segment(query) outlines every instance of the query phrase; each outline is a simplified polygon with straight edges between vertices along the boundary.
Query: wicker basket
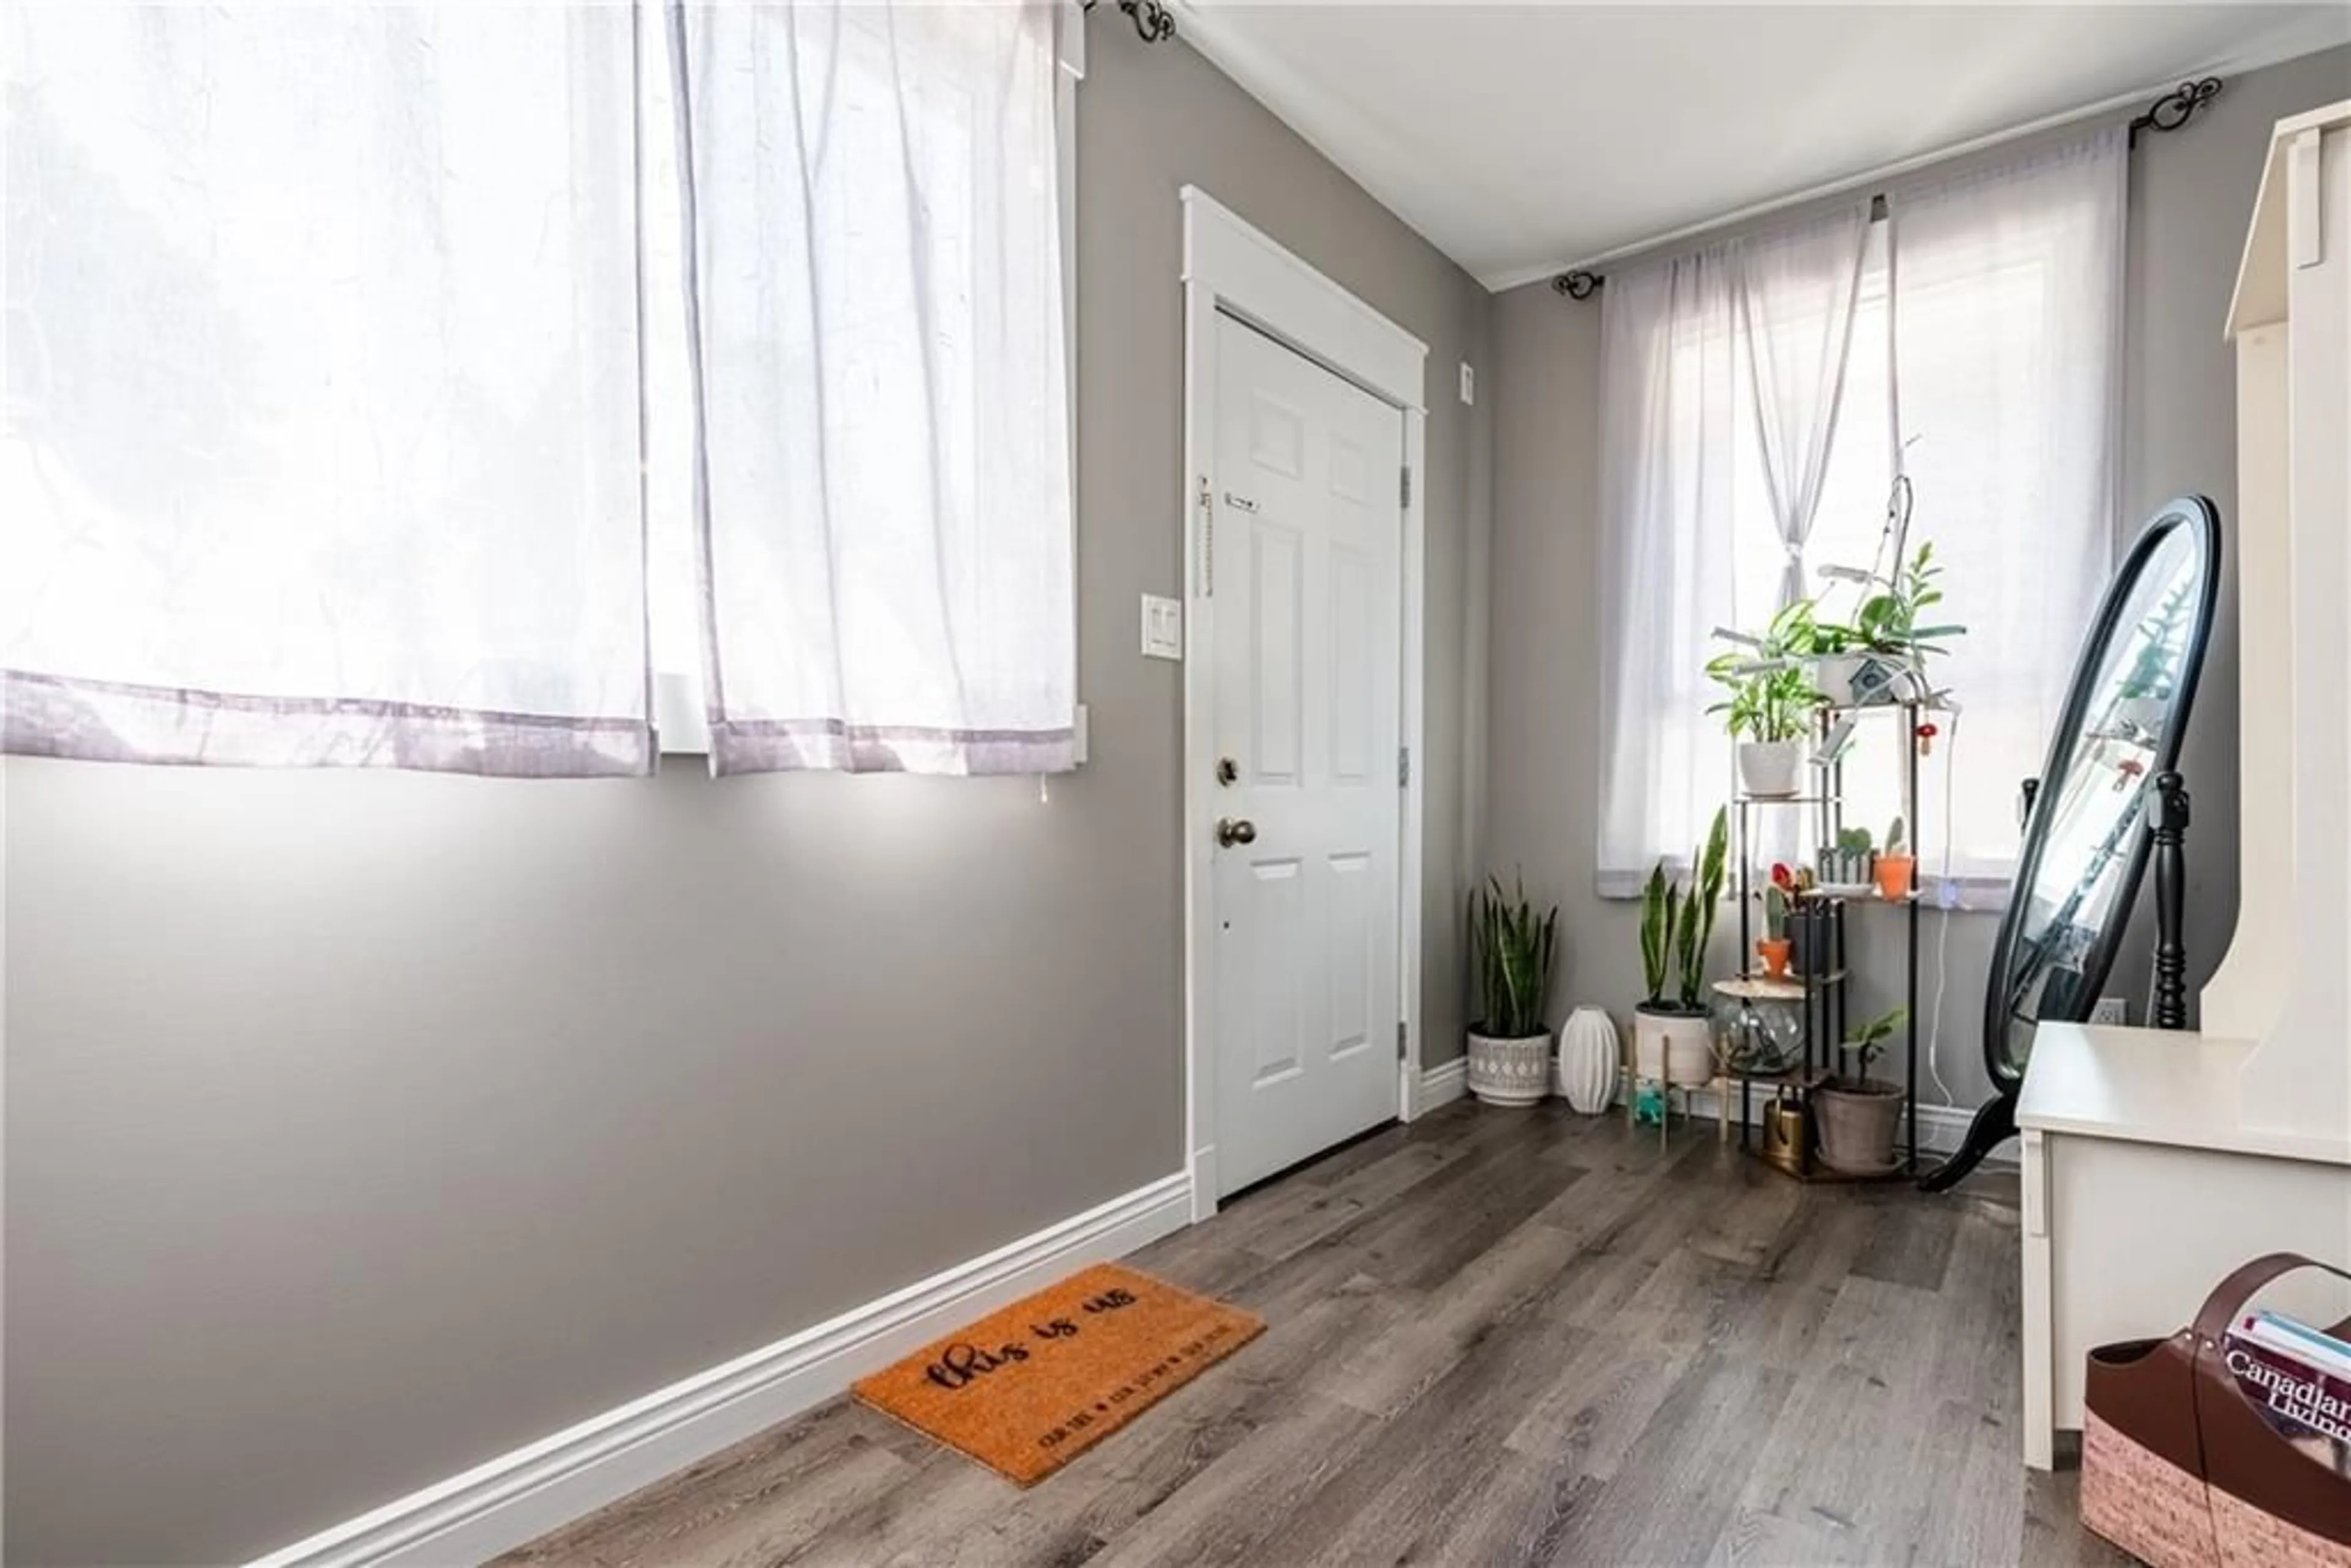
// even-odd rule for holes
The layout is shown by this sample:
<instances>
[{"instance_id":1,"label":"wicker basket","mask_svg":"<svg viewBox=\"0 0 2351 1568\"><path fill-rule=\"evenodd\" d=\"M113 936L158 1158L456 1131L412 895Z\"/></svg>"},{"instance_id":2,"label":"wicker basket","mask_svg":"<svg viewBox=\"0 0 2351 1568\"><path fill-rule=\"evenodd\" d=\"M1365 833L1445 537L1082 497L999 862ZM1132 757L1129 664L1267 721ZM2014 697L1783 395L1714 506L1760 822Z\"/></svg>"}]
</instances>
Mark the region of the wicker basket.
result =
<instances>
[{"instance_id":1,"label":"wicker basket","mask_svg":"<svg viewBox=\"0 0 2351 1568\"><path fill-rule=\"evenodd\" d=\"M2243 1265L2213 1290L2192 1325L2168 1339L2123 1343L2095 1348L2088 1356L2081 1496L2082 1520L2087 1528L2156 1568L2351 1568L2351 1479L2294 1450L2242 1396L2222 1359L2222 1337L2252 1293L2286 1272L2310 1266L2351 1280L2343 1270L2293 1254L2273 1254Z\"/></svg>"}]
</instances>

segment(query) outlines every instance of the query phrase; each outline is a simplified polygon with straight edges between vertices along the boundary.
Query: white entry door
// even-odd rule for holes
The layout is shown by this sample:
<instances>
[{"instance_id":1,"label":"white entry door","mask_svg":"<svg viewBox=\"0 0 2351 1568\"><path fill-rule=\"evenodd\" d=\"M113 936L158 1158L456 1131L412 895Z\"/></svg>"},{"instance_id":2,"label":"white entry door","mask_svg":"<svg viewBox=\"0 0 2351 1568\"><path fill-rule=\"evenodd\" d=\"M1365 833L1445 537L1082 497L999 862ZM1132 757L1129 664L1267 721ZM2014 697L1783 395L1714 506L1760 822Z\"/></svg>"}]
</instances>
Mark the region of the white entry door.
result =
<instances>
[{"instance_id":1,"label":"white entry door","mask_svg":"<svg viewBox=\"0 0 2351 1568\"><path fill-rule=\"evenodd\" d=\"M1214 615L1213 729L1216 778L1208 786L1218 821L1213 859L1217 1174L1221 1197L1398 1113L1401 559L1404 417L1401 411L1222 312L1216 321L1217 396L1209 595Z\"/></svg>"}]
</instances>

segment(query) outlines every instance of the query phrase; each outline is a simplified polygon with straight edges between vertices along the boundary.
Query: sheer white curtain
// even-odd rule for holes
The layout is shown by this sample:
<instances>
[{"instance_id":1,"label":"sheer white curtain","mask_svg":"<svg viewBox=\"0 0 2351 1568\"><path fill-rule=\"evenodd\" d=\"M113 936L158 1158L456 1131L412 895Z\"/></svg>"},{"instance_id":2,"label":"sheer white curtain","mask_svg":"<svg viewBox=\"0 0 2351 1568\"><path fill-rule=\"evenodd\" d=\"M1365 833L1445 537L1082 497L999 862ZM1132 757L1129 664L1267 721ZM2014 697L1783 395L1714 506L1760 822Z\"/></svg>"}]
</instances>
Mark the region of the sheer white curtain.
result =
<instances>
[{"instance_id":1,"label":"sheer white curtain","mask_svg":"<svg viewBox=\"0 0 2351 1568\"><path fill-rule=\"evenodd\" d=\"M1602 493L1604 716L1599 861L1601 892L1631 894L1659 855L1684 856L1729 789L1728 740L1703 710L1714 695L1700 674L1713 625L1757 626L1785 601L1798 547L1826 619L1850 618L1856 591L1821 580L1819 565L1868 566L1877 555L1896 452L1917 489L1910 547L1930 538L1946 572L1938 613L1970 628L1934 670L1963 707L1923 773L1920 820L1909 825L1925 869L1992 890L2013 871L2017 780L2037 770L2076 649L2110 567L2116 517L2126 139L2115 130L1889 191L1890 222L1867 225L1855 261L1850 214L1612 276L1604 293ZM1847 817L1876 830L1904 810L1891 725L1866 731L1847 773Z\"/></svg>"},{"instance_id":2,"label":"sheer white curtain","mask_svg":"<svg viewBox=\"0 0 2351 1568\"><path fill-rule=\"evenodd\" d=\"M1935 669L1963 706L1940 780L1930 777L1918 840L1922 870L1940 870L1947 849L1953 875L1996 883L2013 873L2019 780L2040 770L2080 645L2112 570L2119 508L2127 150L2119 126L1951 180L1889 193L1894 263L1890 289L1899 423L1917 498L1912 540L1930 538L1946 570L1944 615L1970 628Z\"/></svg>"},{"instance_id":3,"label":"sheer white curtain","mask_svg":"<svg viewBox=\"0 0 2351 1568\"><path fill-rule=\"evenodd\" d=\"M291 8L97 5L8 8L0 24L5 89L5 414L0 440L0 645L8 751L179 764L377 765L524 775L629 773L649 768L637 438L632 46L626 8L439 5Z\"/></svg>"},{"instance_id":4,"label":"sheer white curtain","mask_svg":"<svg viewBox=\"0 0 2351 1568\"><path fill-rule=\"evenodd\" d=\"M1053 5L810 5L758 8L690 6L669 13L684 136L692 345L700 423L697 473L713 765L721 772L809 768L961 773L1057 771L1073 765L1073 574L1061 263Z\"/></svg>"},{"instance_id":5,"label":"sheer white curtain","mask_svg":"<svg viewBox=\"0 0 2351 1568\"><path fill-rule=\"evenodd\" d=\"M1805 547L1822 500L1846 374L1869 225L1866 204L1830 214L1822 221L1747 241L1738 247L1737 284L1739 343L1750 366L1763 493L1783 545L1782 602L1792 602L1806 592Z\"/></svg>"},{"instance_id":6,"label":"sheer white curtain","mask_svg":"<svg viewBox=\"0 0 2351 1568\"><path fill-rule=\"evenodd\" d=\"M1717 720L1703 712L1715 695L1702 674L1717 626L1759 626L1797 591L1805 547L1826 483L1869 222L1865 204L1611 276L1603 295L1601 496L1602 764L1599 878L1604 894L1635 893L1657 858L1688 854L1729 789L1730 752Z\"/></svg>"}]
</instances>

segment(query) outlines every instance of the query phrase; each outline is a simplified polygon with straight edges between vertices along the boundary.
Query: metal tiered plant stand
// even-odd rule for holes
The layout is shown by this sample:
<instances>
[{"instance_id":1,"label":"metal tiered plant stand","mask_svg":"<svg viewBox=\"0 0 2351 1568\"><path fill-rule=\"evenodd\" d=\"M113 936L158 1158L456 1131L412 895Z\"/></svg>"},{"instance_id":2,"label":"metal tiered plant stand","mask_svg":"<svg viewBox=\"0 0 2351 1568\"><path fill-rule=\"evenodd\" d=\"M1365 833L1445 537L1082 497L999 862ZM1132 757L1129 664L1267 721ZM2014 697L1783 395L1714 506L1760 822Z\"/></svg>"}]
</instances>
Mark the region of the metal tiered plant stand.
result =
<instances>
[{"instance_id":1,"label":"metal tiered plant stand","mask_svg":"<svg viewBox=\"0 0 2351 1568\"><path fill-rule=\"evenodd\" d=\"M1919 1168L1917 1022L1920 893L1916 875L1905 903L1904 1134L1895 1167L1878 1176L1855 1176L1826 1168L1816 1152L1818 1117L1813 1097L1843 1067L1849 978L1846 915L1850 904L1889 903L1880 896L1816 889L1793 900L1789 920L1803 961L1802 973L1773 978L1753 969L1752 916L1755 827L1759 811L1811 807L1817 843L1833 844L1844 826L1843 757L1823 768L1808 766L1815 781L1811 789L1793 797L1734 796L1741 973L1713 984L1716 996L1743 1007L1795 1005L1801 1009L1802 1052L1795 1064L1759 1071L1725 1061L1713 1085L1720 1107L1736 1085L1740 1148L1760 1154L1777 1167L1802 1180L1896 1179L1916 1176ZM1837 719L1850 714L1862 725L1880 715L1899 715L1905 820L1916 832L1919 801L1918 728L1923 716L1939 711L1928 702L1914 700L1849 706L1825 706L1819 710L1815 742L1823 744ZM1754 1092L1760 1086L1768 1092L1760 1148L1754 1134Z\"/></svg>"}]
</instances>

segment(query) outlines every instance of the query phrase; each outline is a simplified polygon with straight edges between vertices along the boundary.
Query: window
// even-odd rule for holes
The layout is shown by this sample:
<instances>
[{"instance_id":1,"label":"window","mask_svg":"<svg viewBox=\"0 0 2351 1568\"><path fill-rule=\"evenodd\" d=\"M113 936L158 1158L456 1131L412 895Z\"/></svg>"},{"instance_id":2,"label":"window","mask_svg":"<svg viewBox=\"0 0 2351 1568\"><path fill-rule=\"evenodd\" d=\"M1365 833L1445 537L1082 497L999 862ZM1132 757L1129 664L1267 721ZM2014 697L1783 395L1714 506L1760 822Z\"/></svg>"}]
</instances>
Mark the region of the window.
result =
<instances>
[{"instance_id":1,"label":"window","mask_svg":"<svg viewBox=\"0 0 2351 1568\"><path fill-rule=\"evenodd\" d=\"M1045 772L1073 762L1075 639L1066 209L1071 75L1056 45L1077 14L1055 5L684 6L650 0L629 7L17 8L7 15L7 422L0 433L0 643L10 750L139 760L379 765L528 773L644 771L657 710L673 749L706 745L720 772L781 768Z\"/></svg>"},{"instance_id":2,"label":"window","mask_svg":"<svg viewBox=\"0 0 2351 1568\"><path fill-rule=\"evenodd\" d=\"M631 47L626 14L588 7L273 10L96 5L9 7L0 20L5 107L5 403L0 425L0 694L8 751L131 761L400 767L516 774L641 772L649 767L637 488Z\"/></svg>"},{"instance_id":3,"label":"window","mask_svg":"<svg viewBox=\"0 0 2351 1568\"><path fill-rule=\"evenodd\" d=\"M666 14L676 113L647 115L674 128L684 245L684 365L693 413L691 517L712 763L720 771L809 768L1049 773L1074 763L1074 597L1060 117L1067 101L1051 5L684 6Z\"/></svg>"},{"instance_id":4,"label":"window","mask_svg":"<svg viewBox=\"0 0 2351 1568\"><path fill-rule=\"evenodd\" d=\"M1886 221L1855 225L1858 211L1646 267L1609 281L1604 334L1602 891L1632 894L1656 858L1687 856L1731 785L1731 749L1706 708L1718 695L1701 673L1715 626L1757 627L1786 601L1792 578L1834 620L1851 615L1856 589L1821 578L1820 567L1877 561L1896 455L1916 489L1909 545L1933 540L1951 618L1970 629L1932 668L1960 706L1921 773L1921 821L1911 826L1923 867L1989 892L2013 873L2018 781L2038 772L2076 650L2109 569L2116 509L2123 153L2119 133L2096 137L1954 181L1890 193ZM1823 441L1814 509L1791 546L1767 472L1755 346L1766 333L1779 370L1789 341L1817 349L1824 374L1802 426ZM1890 716L1864 722L1846 775L1846 821L1878 832L1901 810L1896 727ZM1751 263L1768 250L1777 270L1762 278ZM1773 853L1806 853L1810 845L1782 840Z\"/></svg>"}]
</instances>

